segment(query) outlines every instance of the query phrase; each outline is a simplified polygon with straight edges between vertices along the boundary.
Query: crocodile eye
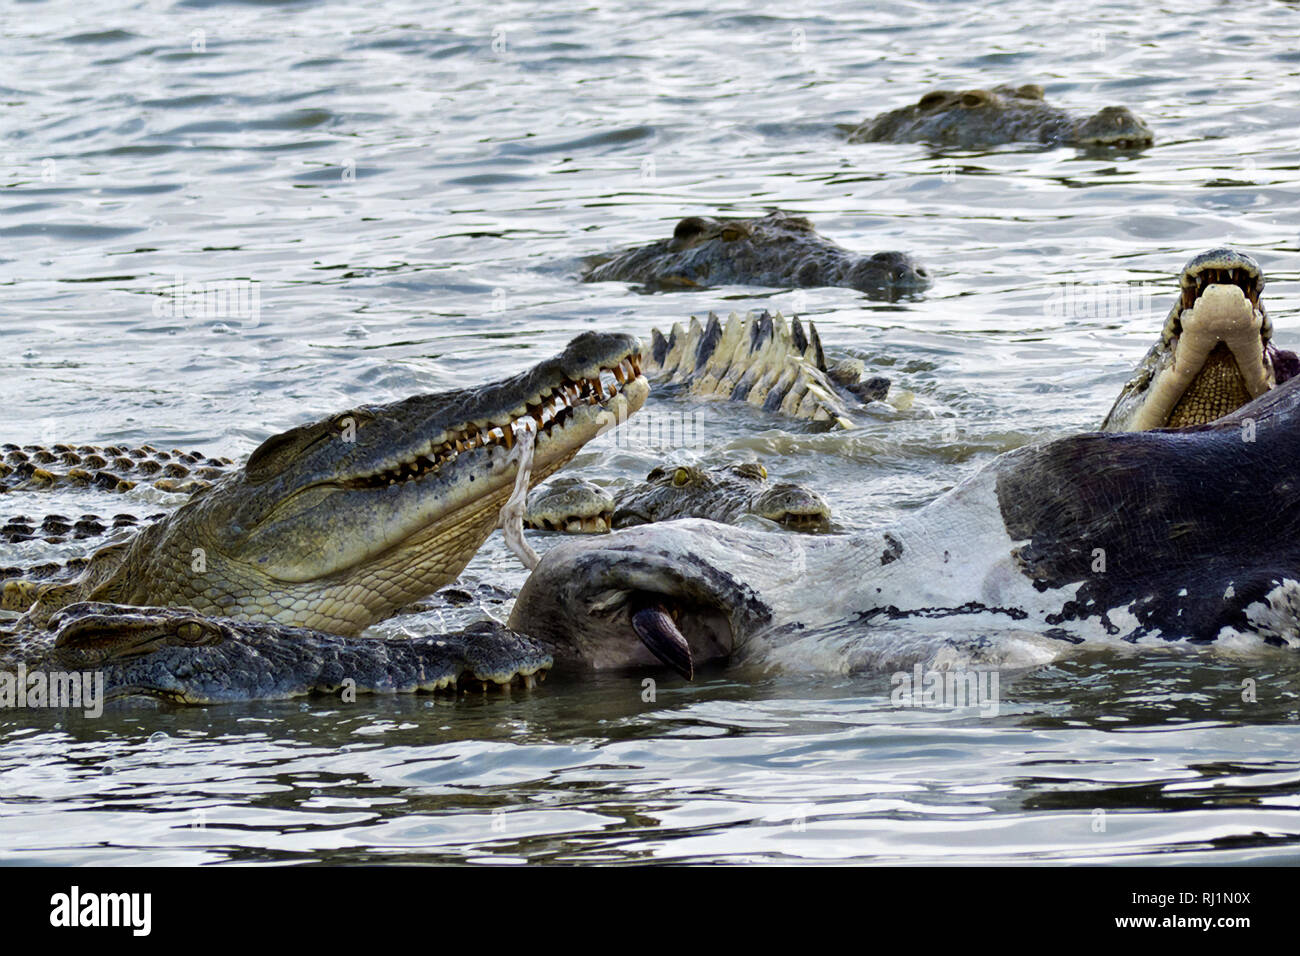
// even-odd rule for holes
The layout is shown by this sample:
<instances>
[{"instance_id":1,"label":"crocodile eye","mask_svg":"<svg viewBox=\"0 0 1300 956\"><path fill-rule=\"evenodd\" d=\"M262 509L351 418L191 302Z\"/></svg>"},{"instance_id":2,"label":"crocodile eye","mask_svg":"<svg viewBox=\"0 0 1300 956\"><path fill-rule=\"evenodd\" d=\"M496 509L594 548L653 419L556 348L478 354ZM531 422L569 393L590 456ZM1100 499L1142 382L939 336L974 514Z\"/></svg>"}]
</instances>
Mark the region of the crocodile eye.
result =
<instances>
[{"instance_id":1,"label":"crocodile eye","mask_svg":"<svg viewBox=\"0 0 1300 956\"><path fill-rule=\"evenodd\" d=\"M758 468L761 474L762 478L767 479L768 477L768 472L765 466L759 464Z\"/></svg>"},{"instance_id":2,"label":"crocodile eye","mask_svg":"<svg viewBox=\"0 0 1300 956\"><path fill-rule=\"evenodd\" d=\"M690 475L687 469L679 467L674 473L672 482L675 487L681 487L690 482Z\"/></svg>"},{"instance_id":3,"label":"crocodile eye","mask_svg":"<svg viewBox=\"0 0 1300 956\"><path fill-rule=\"evenodd\" d=\"M952 94L950 91L934 91L923 96L917 103L917 107L922 110L926 110L939 107L944 104L951 98Z\"/></svg>"},{"instance_id":4,"label":"crocodile eye","mask_svg":"<svg viewBox=\"0 0 1300 956\"><path fill-rule=\"evenodd\" d=\"M1016 89L1015 95L1020 98L1042 100L1044 97L1044 91L1042 86L1037 84L1025 84Z\"/></svg>"},{"instance_id":5,"label":"crocodile eye","mask_svg":"<svg viewBox=\"0 0 1300 956\"><path fill-rule=\"evenodd\" d=\"M723 227L721 234L721 238L726 242L733 242L745 237L745 232L738 227L732 226Z\"/></svg>"},{"instance_id":6,"label":"crocodile eye","mask_svg":"<svg viewBox=\"0 0 1300 956\"><path fill-rule=\"evenodd\" d=\"M985 105L990 102L990 96L985 90L972 90L961 93L960 103L962 107L970 109L979 107Z\"/></svg>"},{"instance_id":7,"label":"crocodile eye","mask_svg":"<svg viewBox=\"0 0 1300 956\"><path fill-rule=\"evenodd\" d=\"M198 621L190 620L179 624L175 631L176 637L186 645L194 646L208 644L214 644L220 642L220 631L215 627Z\"/></svg>"}]
</instances>

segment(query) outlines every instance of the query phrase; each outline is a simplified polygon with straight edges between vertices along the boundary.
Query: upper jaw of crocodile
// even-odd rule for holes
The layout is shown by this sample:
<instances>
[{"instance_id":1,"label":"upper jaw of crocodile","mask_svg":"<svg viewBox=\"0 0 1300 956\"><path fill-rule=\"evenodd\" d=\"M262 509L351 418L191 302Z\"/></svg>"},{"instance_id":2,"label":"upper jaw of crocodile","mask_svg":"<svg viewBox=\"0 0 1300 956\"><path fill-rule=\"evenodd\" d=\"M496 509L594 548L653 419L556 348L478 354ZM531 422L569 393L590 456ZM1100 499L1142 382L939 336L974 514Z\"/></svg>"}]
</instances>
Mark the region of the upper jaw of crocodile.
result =
<instances>
[{"instance_id":1,"label":"upper jaw of crocodile","mask_svg":"<svg viewBox=\"0 0 1300 956\"><path fill-rule=\"evenodd\" d=\"M1180 274L1180 294L1166 321L1161 338L1145 358L1135 379L1126 387L1102 426L1103 430L1143 430L1165 427L1185 427L1208 423L1260 396L1295 373L1296 357L1271 345L1272 325L1260 300L1265 281L1254 258L1222 247L1193 257Z\"/></svg>"},{"instance_id":2,"label":"upper jaw of crocodile","mask_svg":"<svg viewBox=\"0 0 1300 956\"><path fill-rule=\"evenodd\" d=\"M640 370L640 345L631 335L583 333L560 354L517 376L489 385L413 397L385 405L367 406L271 437L253 453L242 471L191 503L208 536L225 578L262 580L267 590L301 596L257 617L351 634L454 578L495 525L498 511L514 484L517 465L512 449L521 428L536 434L532 482L540 481L566 463L586 442L640 408L650 389Z\"/></svg>"}]
</instances>

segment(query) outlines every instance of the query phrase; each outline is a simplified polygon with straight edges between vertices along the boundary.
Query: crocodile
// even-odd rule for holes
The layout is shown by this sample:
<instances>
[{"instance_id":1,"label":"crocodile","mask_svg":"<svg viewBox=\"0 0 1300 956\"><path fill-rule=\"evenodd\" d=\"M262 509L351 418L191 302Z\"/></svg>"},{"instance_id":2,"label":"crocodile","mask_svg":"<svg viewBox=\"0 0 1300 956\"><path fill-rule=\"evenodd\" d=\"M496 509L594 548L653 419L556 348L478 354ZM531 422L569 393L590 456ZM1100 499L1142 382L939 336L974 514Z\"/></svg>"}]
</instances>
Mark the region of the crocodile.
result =
<instances>
[{"instance_id":1,"label":"crocodile","mask_svg":"<svg viewBox=\"0 0 1300 956\"><path fill-rule=\"evenodd\" d=\"M354 408L267 438L237 471L196 492L175 511L126 540L100 547L70 578L4 581L1 608L25 612L3 638L15 646L42 630L62 607L81 603L188 608L202 616L303 628L346 639L455 578L494 528L520 471L514 445L526 442L533 466L525 478L537 483L565 465L587 441L639 409L648 394L637 339L621 334L583 333L560 354L520 374L495 383Z\"/></svg>"},{"instance_id":2,"label":"crocodile","mask_svg":"<svg viewBox=\"0 0 1300 956\"><path fill-rule=\"evenodd\" d=\"M1042 86L1029 84L1016 87L1001 85L989 90L937 90L927 93L915 104L886 112L855 126L841 126L851 143L887 142L898 143L922 142L938 146L974 148L1021 142L1100 148L1140 148L1152 145L1155 139L1148 125L1124 106L1109 106L1090 116L1077 116L1045 102Z\"/></svg>"},{"instance_id":3,"label":"crocodile","mask_svg":"<svg viewBox=\"0 0 1300 956\"><path fill-rule=\"evenodd\" d=\"M664 663L688 678L705 661L843 671L929 666L1026 666L1057 659L1078 645L1126 648L1221 646L1235 653L1263 653L1269 648L1300 650L1300 502L1293 464L1300 459L1300 380L1297 376L1214 422L1182 429L1087 433L1036 443L1004 453L930 504L882 528L845 536L771 535L696 518L639 526L603 536L566 538L545 554L522 588L507 624L541 642L559 667L622 668Z\"/></svg>"},{"instance_id":4,"label":"crocodile","mask_svg":"<svg viewBox=\"0 0 1300 956\"><path fill-rule=\"evenodd\" d=\"M881 252L869 256L855 253L819 235L809 219L774 210L759 218L687 217L678 222L671 237L610 256L590 258L581 279L586 282L613 281L640 283L649 289L663 291L732 285L806 288L840 286L878 294L912 293L930 286L928 271L903 252Z\"/></svg>"},{"instance_id":5,"label":"crocodile","mask_svg":"<svg viewBox=\"0 0 1300 956\"><path fill-rule=\"evenodd\" d=\"M1207 423L1236 409L1300 373L1300 358L1293 352L1277 348L1272 341L1273 326L1260 297L1266 281L1258 263L1250 256L1227 247L1213 249L1192 257L1179 274L1180 291L1166 319L1159 339L1148 351L1100 426L1103 431L1130 431L1157 428L1176 428Z\"/></svg>"},{"instance_id":6,"label":"crocodile","mask_svg":"<svg viewBox=\"0 0 1300 956\"><path fill-rule=\"evenodd\" d=\"M683 517L704 517L730 524L752 515L794 531L810 532L830 529L830 508L820 494L788 480L769 484L767 468L754 462L706 468L691 466L655 467L641 483L619 491L616 497L604 488L584 479L562 475L536 490L529 499L525 526L538 530L574 533L603 533L613 529Z\"/></svg>"},{"instance_id":7,"label":"crocodile","mask_svg":"<svg viewBox=\"0 0 1300 956\"><path fill-rule=\"evenodd\" d=\"M301 627L199 615L189 608L135 606L82 601L59 610L43 628L24 630L20 639L0 631L0 710L17 705L17 685L23 685L26 706L32 706L35 685L42 686L42 705L50 706L55 685L75 682L80 695L93 701L61 701L62 705L101 707L105 701L144 699L190 705L293 698L315 694L364 693L450 693L517 686L532 688L549 670L552 658L539 645L492 620L438 635L373 638L346 637Z\"/></svg>"},{"instance_id":8,"label":"crocodile","mask_svg":"<svg viewBox=\"0 0 1300 956\"><path fill-rule=\"evenodd\" d=\"M862 404L885 399L891 385L887 378L866 375L863 362L848 357L828 368L819 335L811 321L806 332L798 316L788 322L781 313L731 314L725 325L711 312L704 323L692 315L688 329L677 322L667 336L653 328L645 372L659 384L682 388L689 396L734 399L772 412L812 421L829 428L854 428L853 411Z\"/></svg>"}]
</instances>

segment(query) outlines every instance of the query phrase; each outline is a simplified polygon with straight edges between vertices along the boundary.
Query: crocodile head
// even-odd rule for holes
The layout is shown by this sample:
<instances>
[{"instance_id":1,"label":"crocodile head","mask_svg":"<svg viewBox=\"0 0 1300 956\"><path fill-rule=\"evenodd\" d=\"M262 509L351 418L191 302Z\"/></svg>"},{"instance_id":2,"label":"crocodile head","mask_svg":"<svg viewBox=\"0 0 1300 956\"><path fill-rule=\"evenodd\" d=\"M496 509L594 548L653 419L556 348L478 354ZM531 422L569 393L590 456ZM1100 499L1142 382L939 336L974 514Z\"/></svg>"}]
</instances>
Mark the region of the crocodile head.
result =
<instances>
[{"instance_id":1,"label":"crocodile head","mask_svg":"<svg viewBox=\"0 0 1300 956\"><path fill-rule=\"evenodd\" d=\"M768 483L768 471L760 464L746 463L705 469L690 466L658 467L651 471L643 483L619 496L612 522L615 529L683 517L699 517L732 524L745 515L758 516L792 530L821 531L829 528L830 508L820 495L794 482Z\"/></svg>"},{"instance_id":2,"label":"crocodile head","mask_svg":"<svg viewBox=\"0 0 1300 956\"><path fill-rule=\"evenodd\" d=\"M819 235L810 220L776 210L760 218L719 218L692 216L678 222L671 237L617 255L592 267L584 276L585 281L629 281L664 290L730 285L753 285L787 287L843 286L866 292L906 292L924 289L931 283L927 271L903 252L883 252L872 255L857 254Z\"/></svg>"},{"instance_id":3,"label":"crocodile head","mask_svg":"<svg viewBox=\"0 0 1300 956\"><path fill-rule=\"evenodd\" d=\"M584 480L561 476L530 497L525 525L534 529L575 533L603 533L613 529L685 517L700 517L733 524L746 516L756 516L791 530L806 532L825 531L830 527L830 508L819 494L795 482L785 481L769 484L766 467L754 462L706 469L690 466L656 467L643 482L618 493L616 499L607 489Z\"/></svg>"},{"instance_id":4,"label":"crocodile head","mask_svg":"<svg viewBox=\"0 0 1300 956\"><path fill-rule=\"evenodd\" d=\"M526 428L536 434L532 482L540 481L565 464L585 443L641 407L650 389L640 371L639 343L627 335L583 333L559 355L504 381L358 408L274 435L254 451L242 470L202 492L168 518L139 534L117 572L84 599L139 605L190 606L206 614L314 628L342 635L353 634L454 579L491 532L516 479L515 431Z\"/></svg>"},{"instance_id":5,"label":"crocodile head","mask_svg":"<svg viewBox=\"0 0 1300 956\"><path fill-rule=\"evenodd\" d=\"M1158 428L1178 428L1208 423L1238 408L1300 372L1300 359L1292 352L1280 350L1271 344L1272 326L1260 297L1265 281L1259 265L1252 257L1228 248L1217 248L1193 257L1181 271L1179 296L1168 316L1158 342L1150 350L1102 423L1103 431L1137 431Z\"/></svg>"},{"instance_id":6,"label":"crocodile head","mask_svg":"<svg viewBox=\"0 0 1300 956\"><path fill-rule=\"evenodd\" d=\"M587 480L568 476L560 476L530 495L524 525L535 530L590 534L603 533L610 531L615 500L608 490Z\"/></svg>"},{"instance_id":7,"label":"crocodile head","mask_svg":"<svg viewBox=\"0 0 1300 956\"><path fill-rule=\"evenodd\" d=\"M850 142L927 142L942 146L983 147L1019 141L1049 144L1071 144L1085 147L1137 148L1151 145L1155 141L1151 130L1141 119L1123 106L1106 107L1092 116L1078 117L1045 101L1043 88L1035 83L1018 86L1000 85L991 89L935 90L925 94L915 104L883 113L858 126L845 127Z\"/></svg>"},{"instance_id":8,"label":"crocodile head","mask_svg":"<svg viewBox=\"0 0 1300 956\"><path fill-rule=\"evenodd\" d=\"M1147 124L1127 108L1122 106L1109 106L1079 122L1075 128L1074 139L1079 146L1089 147L1131 149L1151 146L1154 141L1153 133Z\"/></svg>"}]
</instances>

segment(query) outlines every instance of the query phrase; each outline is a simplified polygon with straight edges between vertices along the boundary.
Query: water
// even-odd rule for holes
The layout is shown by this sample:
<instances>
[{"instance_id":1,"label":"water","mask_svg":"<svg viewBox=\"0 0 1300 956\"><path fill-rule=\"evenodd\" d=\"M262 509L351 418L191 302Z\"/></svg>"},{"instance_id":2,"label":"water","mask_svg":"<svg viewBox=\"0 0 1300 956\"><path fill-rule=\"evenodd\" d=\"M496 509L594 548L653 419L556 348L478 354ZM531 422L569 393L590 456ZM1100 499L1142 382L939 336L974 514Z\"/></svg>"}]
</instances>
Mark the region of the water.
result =
<instances>
[{"instance_id":1,"label":"water","mask_svg":"<svg viewBox=\"0 0 1300 956\"><path fill-rule=\"evenodd\" d=\"M832 352L857 355L916 398L911 408L882 411L849 436L792 434L745 410L708 408L681 459L761 457L771 472L816 484L845 530L872 526L923 504L1007 448L1096 426L1171 304L1176 270L1194 253L1227 241L1257 256L1270 279L1265 297L1284 347L1299 340L1300 10L1279 1L1151 7L1078 3L708 4L531 5L183 2L19 3L0 11L0 441L146 441L241 457L269 433L334 409L490 378L525 367L589 327L645 333L710 309L780 308L813 317ZM652 703L635 676L556 682L505 699L313 701L177 711L125 710L98 719L31 713L0 719L0 858L10 862L427 861L1296 861L1300 829L1299 667L1287 659L1087 655L1003 680L999 712L894 707L888 675L802 677L710 670L690 687L661 675ZM856 250L908 250L936 276L928 293L888 303L840 289L648 295L573 280L581 257L660 237L684 214L756 214L773 205L809 215L823 233ZM1015 146L980 152L844 144L833 127L915 100L926 88L986 86L1039 81L1052 101L1083 111L1122 101L1152 124L1158 145L1140 153L1101 155ZM164 293L175 282L256 282L258 316L175 316ZM0 514L156 512L168 496L142 492L106 505L102 497L7 495ZM631 481L665 457L659 448L602 442L576 463L600 480ZM466 578L516 588L523 576L497 538L473 562ZM46 553L30 544L0 546L0 566Z\"/></svg>"}]
</instances>

